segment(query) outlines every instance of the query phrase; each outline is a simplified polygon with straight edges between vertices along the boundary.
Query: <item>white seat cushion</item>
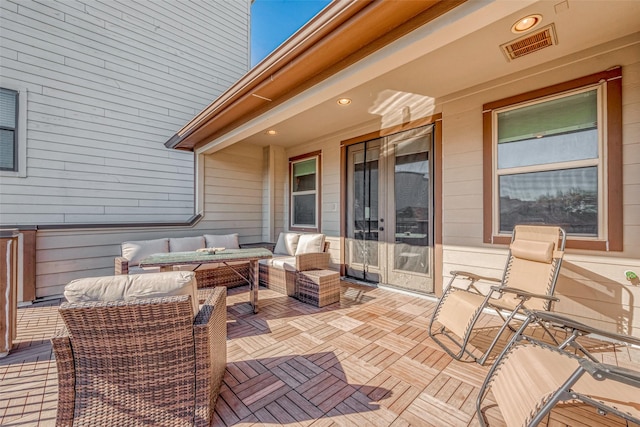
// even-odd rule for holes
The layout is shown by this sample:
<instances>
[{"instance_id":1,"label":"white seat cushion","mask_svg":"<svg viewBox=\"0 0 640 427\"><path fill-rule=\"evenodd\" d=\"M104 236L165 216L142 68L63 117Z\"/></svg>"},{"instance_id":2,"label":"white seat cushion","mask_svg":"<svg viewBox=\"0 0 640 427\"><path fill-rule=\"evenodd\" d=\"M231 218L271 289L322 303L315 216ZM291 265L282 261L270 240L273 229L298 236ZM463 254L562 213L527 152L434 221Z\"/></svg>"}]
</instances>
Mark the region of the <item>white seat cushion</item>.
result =
<instances>
[{"instance_id":1,"label":"white seat cushion","mask_svg":"<svg viewBox=\"0 0 640 427\"><path fill-rule=\"evenodd\" d=\"M283 270L294 271L296 270L296 260L295 256L289 257L283 256L285 257L276 257L268 259L262 259L258 262L263 265L268 265L268 266Z\"/></svg>"},{"instance_id":2,"label":"white seat cushion","mask_svg":"<svg viewBox=\"0 0 640 427\"><path fill-rule=\"evenodd\" d=\"M169 296L186 295L191 295L194 317L199 311L195 273L189 272L176 271L172 272L153 273L138 275L123 275L85 278L74 280L65 286L64 296L69 302L118 301L126 301Z\"/></svg>"},{"instance_id":3,"label":"white seat cushion","mask_svg":"<svg viewBox=\"0 0 640 427\"><path fill-rule=\"evenodd\" d=\"M292 256L296 254L296 251L300 235L301 234L289 232L280 232L276 245L274 249L274 255L287 255Z\"/></svg>"},{"instance_id":4,"label":"white seat cushion","mask_svg":"<svg viewBox=\"0 0 640 427\"><path fill-rule=\"evenodd\" d=\"M207 248L215 248L236 249L240 249L239 242L239 236L237 232L232 234L222 235L213 235L205 234L204 237Z\"/></svg>"},{"instance_id":5,"label":"white seat cushion","mask_svg":"<svg viewBox=\"0 0 640 427\"><path fill-rule=\"evenodd\" d=\"M130 266L137 266L141 260L153 254L160 253L165 253L169 252L169 239L163 238L164 239L159 239L140 241L131 241L122 243L122 256L128 260Z\"/></svg>"},{"instance_id":6,"label":"white seat cushion","mask_svg":"<svg viewBox=\"0 0 640 427\"><path fill-rule=\"evenodd\" d=\"M169 252L182 252L195 251L205 247L205 240L203 236L195 236L193 237L169 238Z\"/></svg>"},{"instance_id":7,"label":"white seat cushion","mask_svg":"<svg viewBox=\"0 0 640 427\"><path fill-rule=\"evenodd\" d=\"M324 248L325 234L315 233L313 234L302 234L299 239L295 255L310 253L316 253L323 252Z\"/></svg>"}]
</instances>

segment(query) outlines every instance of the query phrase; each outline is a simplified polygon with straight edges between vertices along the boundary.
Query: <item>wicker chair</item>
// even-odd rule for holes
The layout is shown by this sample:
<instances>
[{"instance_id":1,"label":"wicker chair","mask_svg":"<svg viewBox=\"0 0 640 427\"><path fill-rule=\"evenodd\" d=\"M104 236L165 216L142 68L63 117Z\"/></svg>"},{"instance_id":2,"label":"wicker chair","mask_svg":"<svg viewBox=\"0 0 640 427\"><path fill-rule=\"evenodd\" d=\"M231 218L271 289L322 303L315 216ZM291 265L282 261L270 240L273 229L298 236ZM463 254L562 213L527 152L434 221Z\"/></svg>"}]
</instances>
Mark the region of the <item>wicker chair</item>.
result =
<instances>
[{"instance_id":1,"label":"wicker chair","mask_svg":"<svg viewBox=\"0 0 640 427\"><path fill-rule=\"evenodd\" d=\"M57 422L58 426L85 425L134 425L209 426L226 367L226 288L200 289L197 294L203 304L195 318L191 295L184 295L124 301L62 303L60 313L66 328L52 339L58 371L59 387Z\"/></svg>"},{"instance_id":2,"label":"wicker chair","mask_svg":"<svg viewBox=\"0 0 640 427\"><path fill-rule=\"evenodd\" d=\"M323 252L318 252L302 253L294 255L283 255L277 253L277 244L275 249L273 259L267 260L259 263L259 281L260 285L289 296L295 296L295 285L297 272L301 271L316 270L325 270L329 268L330 256L328 251L330 243L323 240L322 244Z\"/></svg>"}]
</instances>

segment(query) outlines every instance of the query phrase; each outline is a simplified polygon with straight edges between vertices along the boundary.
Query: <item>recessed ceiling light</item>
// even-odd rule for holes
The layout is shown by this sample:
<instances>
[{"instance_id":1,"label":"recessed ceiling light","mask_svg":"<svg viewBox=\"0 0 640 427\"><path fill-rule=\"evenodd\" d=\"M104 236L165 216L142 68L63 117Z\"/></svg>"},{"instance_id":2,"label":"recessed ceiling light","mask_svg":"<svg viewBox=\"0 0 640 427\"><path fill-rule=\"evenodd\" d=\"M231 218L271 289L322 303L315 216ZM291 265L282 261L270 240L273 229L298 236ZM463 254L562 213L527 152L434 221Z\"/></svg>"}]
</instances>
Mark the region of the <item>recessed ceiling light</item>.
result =
<instances>
[{"instance_id":1,"label":"recessed ceiling light","mask_svg":"<svg viewBox=\"0 0 640 427\"><path fill-rule=\"evenodd\" d=\"M272 135L270 136L277 135L278 132L276 131L277 130L271 129L264 132L268 135Z\"/></svg>"},{"instance_id":2,"label":"recessed ceiling light","mask_svg":"<svg viewBox=\"0 0 640 427\"><path fill-rule=\"evenodd\" d=\"M345 106L351 104L351 99L347 98L341 98L337 100L337 103L342 106Z\"/></svg>"},{"instance_id":3,"label":"recessed ceiling light","mask_svg":"<svg viewBox=\"0 0 640 427\"><path fill-rule=\"evenodd\" d=\"M512 25L511 32L516 34L520 34L529 30L533 28L539 24L542 20L542 15L538 14L533 14L522 18Z\"/></svg>"}]
</instances>

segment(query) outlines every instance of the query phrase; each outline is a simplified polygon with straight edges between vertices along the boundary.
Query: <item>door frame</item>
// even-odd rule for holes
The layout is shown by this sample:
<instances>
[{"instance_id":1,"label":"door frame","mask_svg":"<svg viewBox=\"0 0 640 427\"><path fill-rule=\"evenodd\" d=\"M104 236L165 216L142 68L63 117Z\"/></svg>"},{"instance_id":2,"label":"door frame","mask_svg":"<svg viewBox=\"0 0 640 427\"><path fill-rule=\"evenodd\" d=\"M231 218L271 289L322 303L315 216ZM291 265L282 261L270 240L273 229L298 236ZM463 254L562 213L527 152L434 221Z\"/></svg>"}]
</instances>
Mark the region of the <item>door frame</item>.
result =
<instances>
[{"instance_id":1,"label":"door frame","mask_svg":"<svg viewBox=\"0 0 640 427\"><path fill-rule=\"evenodd\" d=\"M434 125L433 148L433 163L434 167L433 176L433 187L434 248L433 283L434 291L437 296L442 295L443 281L442 273L443 265L442 234L442 119L441 112L431 116L355 137L341 141L340 148L340 202L340 273L344 276L346 272L346 262L345 257L347 224L346 223L347 195L347 146L405 131L432 124Z\"/></svg>"}]
</instances>

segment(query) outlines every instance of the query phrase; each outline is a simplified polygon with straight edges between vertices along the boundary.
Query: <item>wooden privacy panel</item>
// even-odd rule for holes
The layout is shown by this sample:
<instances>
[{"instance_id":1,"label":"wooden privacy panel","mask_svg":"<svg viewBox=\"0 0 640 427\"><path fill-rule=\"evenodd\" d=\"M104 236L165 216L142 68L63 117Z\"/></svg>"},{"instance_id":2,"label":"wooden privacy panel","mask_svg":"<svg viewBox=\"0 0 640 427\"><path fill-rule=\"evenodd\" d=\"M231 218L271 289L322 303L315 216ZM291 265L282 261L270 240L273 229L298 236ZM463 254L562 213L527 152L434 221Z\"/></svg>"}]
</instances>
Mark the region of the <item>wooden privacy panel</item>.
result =
<instances>
[{"instance_id":1,"label":"wooden privacy panel","mask_svg":"<svg viewBox=\"0 0 640 427\"><path fill-rule=\"evenodd\" d=\"M17 233L12 230L2 230L0 233L0 357L7 356L13 345L13 341L16 337L17 311L17 255L18 237Z\"/></svg>"}]
</instances>

